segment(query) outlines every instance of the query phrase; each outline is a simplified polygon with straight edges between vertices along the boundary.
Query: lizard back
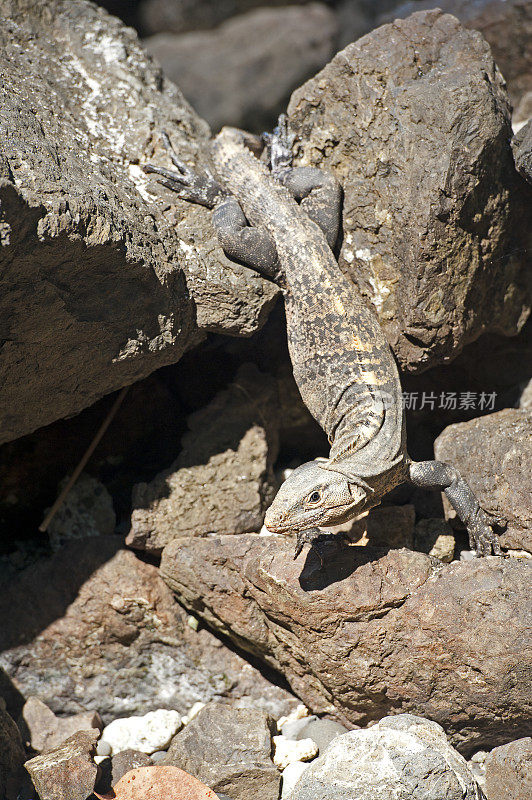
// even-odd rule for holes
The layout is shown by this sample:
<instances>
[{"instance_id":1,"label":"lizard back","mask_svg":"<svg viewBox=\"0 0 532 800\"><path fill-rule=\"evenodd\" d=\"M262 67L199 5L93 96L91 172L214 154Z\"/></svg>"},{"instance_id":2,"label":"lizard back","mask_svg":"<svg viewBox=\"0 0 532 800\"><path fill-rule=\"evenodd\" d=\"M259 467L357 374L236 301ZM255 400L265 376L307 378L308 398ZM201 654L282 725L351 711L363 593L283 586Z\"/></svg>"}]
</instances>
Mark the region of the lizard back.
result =
<instances>
[{"instance_id":1,"label":"lizard back","mask_svg":"<svg viewBox=\"0 0 532 800\"><path fill-rule=\"evenodd\" d=\"M375 475L381 464L384 471L400 460L405 451L400 382L395 361L374 312L369 309L356 288L341 271L322 231L303 211L289 193L242 143L238 131L224 129L216 138L213 145L214 162L220 179L238 200L251 224L264 226L274 239L284 275L288 341L295 379L305 404L327 434L331 445L329 464L353 470L362 477Z\"/></svg>"}]
</instances>

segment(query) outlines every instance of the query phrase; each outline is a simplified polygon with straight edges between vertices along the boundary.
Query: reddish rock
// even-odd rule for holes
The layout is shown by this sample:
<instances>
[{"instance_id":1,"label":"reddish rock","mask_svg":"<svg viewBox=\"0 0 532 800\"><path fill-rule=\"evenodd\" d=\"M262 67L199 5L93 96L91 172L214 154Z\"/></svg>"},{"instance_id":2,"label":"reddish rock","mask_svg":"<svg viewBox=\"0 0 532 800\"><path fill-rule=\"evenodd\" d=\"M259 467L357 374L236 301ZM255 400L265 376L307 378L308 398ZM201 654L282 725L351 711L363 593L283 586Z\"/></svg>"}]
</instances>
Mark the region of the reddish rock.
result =
<instances>
[{"instance_id":1,"label":"reddish rock","mask_svg":"<svg viewBox=\"0 0 532 800\"><path fill-rule=\"evenodd\" d=\"M168 800L172 798L179 798L179 800L217 800L216 794L208 787L200 781L182 770L172 766L150 766L132 770L122 777L109 793L104 794L94 793L102 800Z\"/></svg>"},{"instance_id":2,"label":"reddish rock","mask_svg":"<svg viewBox=\"0 0 532 800\"><path fill-rule=\"evenodd\" d=\"M363 726L386 715L409 711L440 722L462 753L489 748L527 732L531 702L527 672L532 666L532 651L526 647L531 621L527 619L531 569L526 560L494 558L444 565L424 554L403 550L388 551L347 545L335 552L321 570L319 559L310 551L293 561L293 537L240 535L175 541L164 550L160 572L184 604L236 643L282 672L297 695L316 713L326 714L341 722Z\"/></svg>"},{"instance_id":3,"label":"reddish rock","mask_svg":"<svg viewBox=\"0 0 532 800\"><path fill-rule=\"evenodd\" d=\"M529 800L532 796L532 738L526 737L495 748L487 756L485 762L485 791L488 800Z\"/></svg>"}]
</instances>

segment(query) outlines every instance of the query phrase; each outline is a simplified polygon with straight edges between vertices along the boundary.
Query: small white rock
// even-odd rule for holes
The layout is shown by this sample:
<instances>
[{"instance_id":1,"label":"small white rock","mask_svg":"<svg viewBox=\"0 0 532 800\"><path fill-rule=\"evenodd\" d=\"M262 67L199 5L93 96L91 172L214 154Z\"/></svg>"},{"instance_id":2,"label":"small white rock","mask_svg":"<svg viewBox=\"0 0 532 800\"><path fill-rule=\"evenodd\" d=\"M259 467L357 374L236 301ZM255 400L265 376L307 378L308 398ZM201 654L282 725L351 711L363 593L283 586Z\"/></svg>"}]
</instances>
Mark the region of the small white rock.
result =
<instances>
[{"instance_id":1,"label":"small white rock","mask_svg":"<svg viewBox=\"0 0 532 800\"><path fill-rule=\"evenodd\" d=\"M308 767L310 763L304 763L301 761L296 761L289 764L282 773L282 789L281 800L287 800L299 779L303 773Z\"/></svg>"},{"instance_id":2,"label":"small white rock","mask_svg":"<svg viewBox=\"0 0 532 800\"><path fill-rule=\"evenodd\" d=\"M203 708L207 705L203 702L199 701L194 703L185 716L182 717L182 721L183 725L187 725L199 712Z\"/></svg>"},{"instance_id":3,"label":"small white rock","mask_svg":"<svg viewBox=\"0 0 532 800\"><path fill-rule=\"evenodd\" d=\"M298 704L296 708L287 715L283 716L278 719L277 724L279 731L287 723L296 721L304 718L309 716L309 710L306 706L302 704Z\"/></svg>"},{"instance_id":4,"label":"small white rock","mask_svg":"<svg viewBox=\"0 0 532 800\"><path fill-rule=\"evenodd\" d=\"M113 755L124 750L133 749L149 754L168 747L173 737L182 727L182 721L178 712L173 710L159 709L140 717L136 716L117 719L110 723L103 731L101 740L106 742L111 746Z\"/></svg>"},{"instance_id":5,"label":"small white rock","mask_svg":"<svg viewBox=\"0 0 532 800\"><path fill-rule=\"evenodd\" d=\"M275 753L273 759L274 764L283 771L290 764L297 761L308 761L318 756L319 748L311 738L296 740L288 739L282 735L272 737L275 747Z\"/></svg>"},{"instance_id":6,"label":"small white rock","mask_svg":"<svg viewBox=\"0 0 532 800\"><path fill-rule=\"evenodd\" d=\"M199 626L199 620L195 617L191 615L190 614L187 618L187 623L190 628L195 631L197 631Z\"/></svg>"}]
</instances>

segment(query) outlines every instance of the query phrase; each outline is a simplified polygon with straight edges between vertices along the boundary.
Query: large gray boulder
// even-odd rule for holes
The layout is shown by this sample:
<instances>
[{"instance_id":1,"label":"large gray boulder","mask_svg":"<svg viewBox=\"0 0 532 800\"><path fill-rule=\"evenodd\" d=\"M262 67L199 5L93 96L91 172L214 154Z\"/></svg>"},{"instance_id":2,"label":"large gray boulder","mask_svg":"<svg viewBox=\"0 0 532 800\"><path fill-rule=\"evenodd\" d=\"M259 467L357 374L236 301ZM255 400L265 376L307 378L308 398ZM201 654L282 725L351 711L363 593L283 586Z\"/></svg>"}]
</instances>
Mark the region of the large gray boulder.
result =
<instances>
[{"instance_id":1,"label":"large gray boulder","mask_svg":"<svg viewBox=\"0 0 532 800\"><path fill-rule=\"evenodd\" d=\"M275 287L224 258L206 211L180 202L169 192L162 196L140 169L149 158L169 164L161 149L158 131L165 129L184 160L201 166L210 131L142 49L133 31L86 0L52 0L44 4L23 0L0 0L0 67L4 80L0 95L0 125L4 133L0 144L1 340L0 441L11 440L61 417L75 414L105 394L141 378L163 365L175 362L209 330L237 335L250 335L261 325L277 291Z\"/></svg>"},{"instance_id":2,"label":"large gray boulder","mask_svg":"<svg viewBox=\"0 0 532 800\"><path fill-rule=\"evenodd\" d=\"M444 730L434 722L407 713L383 719L369 729L351 731L336 738L322 755L306 769L290 796L290 800L392 800L480 800L482 794L464 758L449 745Z\"/></svg>"},{"instance_id":3,"label":"large gray boulder","mask_svg":"<svg viewBox=\"0 0 532 800\"><path fill-rule=\"evenodd\" d=\"M508 99L502 77L493 60L487 43L478 32L467 30L453 17L437 10L420 12L376 29L336 55L321 72L293 93L288 109L292 127L299 136L297 162L332 170L344 187L343 242L339 262L375 308L387 336L403 368L414 372L451 359L467 344L488 329L510 336L519 330L530 311L530 299L524 285L531 244L522 239L532 231L531 205L523 194L525 185L515 173L509 142L511 135Z\"/></svg>"},{"instance_id":4,"label":"large gray boulder","mask_svg":"<svg viewBox=\"0 0 532 800\"><path fill-rule=\"evenodd\" d=\"M494 558L445 565L420 552L352 546L331 549L323 567L313 551L293 559L294 537L245 535L179 539L164 548L161 565L162 577L177 594L179 601L237 644L283 673L294 691L314 713L325 714L345 724L363 726L384 716L407 711L427 716L442 725L462 753L485 749L526 734L531 718L529 683L532 652L524 646L530 621L527 617L531 568L529 560Z\"/></svg>"}]
</instances>

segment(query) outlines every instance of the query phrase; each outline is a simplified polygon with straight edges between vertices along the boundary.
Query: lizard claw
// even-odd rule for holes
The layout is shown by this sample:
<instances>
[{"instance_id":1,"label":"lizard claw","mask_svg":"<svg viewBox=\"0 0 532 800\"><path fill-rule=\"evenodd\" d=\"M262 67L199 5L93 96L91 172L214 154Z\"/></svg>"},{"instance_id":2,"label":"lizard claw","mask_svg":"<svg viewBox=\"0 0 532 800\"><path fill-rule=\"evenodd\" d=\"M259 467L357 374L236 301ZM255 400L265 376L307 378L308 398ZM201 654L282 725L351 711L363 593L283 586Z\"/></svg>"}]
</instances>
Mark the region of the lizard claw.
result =
<instances>
[{"instance_id":1,"label":"lizard claw","mask_svg":"<svg viewBox=\"0 0 532 800\"><path fill-rule=\"evenodd\" d=\"M151 164L146 164L142 168L145 173L159 175L162 179L157 182L176 193L180 199L208 207L212 209L219 201L228 196L228 192L216 181L207 169L205 174L198 174L184 162L178 158L170 142L168 135L163 132L161 136L164 145L177 171L170 170Z\"/></svg>"},{"instance_id":2,"label":"lizard claw","mask_svg":"<svg viewBox=\"0 0 532 800\"><path fill-rule=\"evenodd\" d=\"M474 517L467 524L467 528L469 537L470 549L476 551L477 556L487 556L493 554L499 556L504 555L501 549L498 538L492 529L492 520L486 512L479 508ZM496 518L493 518L494 523Z\"/></svg>"}]
</instances>

